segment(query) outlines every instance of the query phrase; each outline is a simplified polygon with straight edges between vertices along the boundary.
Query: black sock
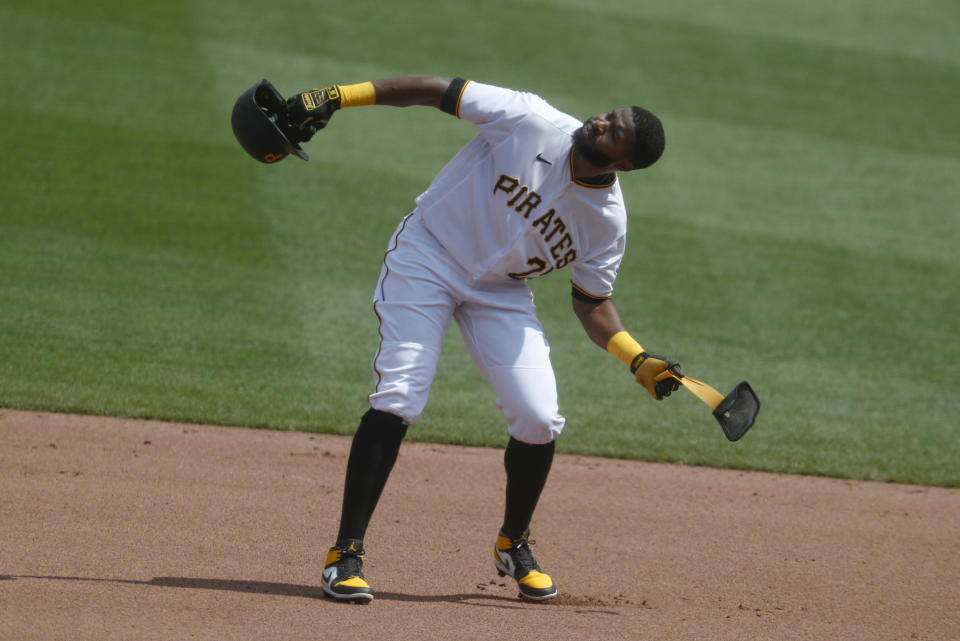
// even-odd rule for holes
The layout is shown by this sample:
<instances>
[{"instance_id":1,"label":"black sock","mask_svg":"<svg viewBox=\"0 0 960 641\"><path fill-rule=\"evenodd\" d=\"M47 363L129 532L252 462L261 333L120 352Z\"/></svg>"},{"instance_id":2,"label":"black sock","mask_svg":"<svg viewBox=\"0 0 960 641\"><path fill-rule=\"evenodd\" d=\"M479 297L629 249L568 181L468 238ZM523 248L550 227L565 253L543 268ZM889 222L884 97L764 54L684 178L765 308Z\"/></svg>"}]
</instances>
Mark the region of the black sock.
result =
<instances>
[{"instance_id":1,"label":"black sock","mask_svg":"<svg viewBox=\"0 0 960 641\"><path fill-rule=\"evenodd\" d=\"M507 476L505 513L502 531L504 535L514 539L520 537L528 528L541 493L545 485L551 466L555 450L555 440L545 444L526 444L511 437L504 454L504 464Z\"/></svg>"},{"instance_id":2,"label":"black sock","mask_svg":"<svg viewBox=\"0 0 960 641\"><path fill-rule=\"evenodd\" d=\"M341 518L337 542L347 539L362 540L375 508L395 462L407 428L400 417L390 413L371 409L363 417L353 439L347 466Z\"/></svg>"}]
</instances>

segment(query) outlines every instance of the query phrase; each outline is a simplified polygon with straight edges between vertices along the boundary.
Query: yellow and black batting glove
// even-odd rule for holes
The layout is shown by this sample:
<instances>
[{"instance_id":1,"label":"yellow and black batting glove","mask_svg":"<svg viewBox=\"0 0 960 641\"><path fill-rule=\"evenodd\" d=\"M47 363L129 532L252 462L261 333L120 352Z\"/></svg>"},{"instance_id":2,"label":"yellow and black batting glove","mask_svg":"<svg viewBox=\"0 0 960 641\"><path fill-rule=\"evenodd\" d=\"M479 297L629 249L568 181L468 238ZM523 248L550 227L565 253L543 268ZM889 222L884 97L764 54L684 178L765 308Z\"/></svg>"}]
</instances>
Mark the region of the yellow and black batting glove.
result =
<instances>
[{"instance_id":1,"label":"yellow and black batting glove","mask_svg":"<svg viewBox=\"0 0 960 641\"><path fill-rule=\"evenodd\" d=\"M650 354L646 352L642 352L633 359L630 368L638 383L644 386L654 399L661 400L668 396L680 386L680 381L673 376L683 377L679 364L665 357Z\"/></svg>"},{"instance_id":2,"label":"yellow and black batting glove","mask_svg":"<svg viewBox=\"0 0 960 641\"><path fill-rule=\"evenodd\" d=\"M286 100L287 117L291 129L290 136L299 139L295 142L308 142L316 132L326 127L330 118L341 106L341 89L337 84L321 89L313 89L295 95Z\"/></svg>"}]
</instances>

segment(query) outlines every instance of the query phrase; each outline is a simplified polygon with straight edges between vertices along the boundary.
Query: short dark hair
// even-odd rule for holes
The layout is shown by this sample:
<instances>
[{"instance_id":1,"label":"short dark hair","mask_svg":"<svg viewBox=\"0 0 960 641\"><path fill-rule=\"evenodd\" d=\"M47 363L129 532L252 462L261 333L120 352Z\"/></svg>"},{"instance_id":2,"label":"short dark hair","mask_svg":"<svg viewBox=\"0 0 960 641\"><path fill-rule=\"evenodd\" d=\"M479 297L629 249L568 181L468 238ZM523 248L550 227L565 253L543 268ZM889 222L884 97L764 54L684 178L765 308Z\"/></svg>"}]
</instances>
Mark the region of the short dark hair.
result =
<instances>
[{"instance_id":1,"label":"short dark hair","mask_svg":"<svg viewBox=\"0 0 960 641\"><path fill-rule=\"evenodd\" d=\"M665 148L665 139L663 127L659 118L644 108L637 106L633 106L632 111L635 134L634 154L632 159L633 169L642 169L653 165L662 155Z\"/></svg>"}]
</instances>

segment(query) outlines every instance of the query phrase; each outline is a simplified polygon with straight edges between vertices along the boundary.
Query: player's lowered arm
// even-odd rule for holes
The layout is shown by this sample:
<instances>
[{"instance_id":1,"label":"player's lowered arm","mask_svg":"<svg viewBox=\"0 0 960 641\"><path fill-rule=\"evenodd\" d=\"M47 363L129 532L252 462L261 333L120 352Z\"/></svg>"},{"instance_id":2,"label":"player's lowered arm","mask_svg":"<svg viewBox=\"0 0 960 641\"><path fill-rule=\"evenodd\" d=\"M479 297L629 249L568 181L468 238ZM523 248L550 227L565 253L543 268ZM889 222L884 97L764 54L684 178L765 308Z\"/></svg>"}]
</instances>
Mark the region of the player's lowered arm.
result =
<instances>
[{"instance_id":1,"label":"player's lowered arm","mask_svg":"<svg viewBox=\"0 0 960 641\"><path fill-rule=\"evenodd\" d=\"M605 300L599 303L592 303L573 298L573 309L590 339L605 350L611 338L616 334L625 330L614 304L609 300Z\"/></svg>"}]
</instances>

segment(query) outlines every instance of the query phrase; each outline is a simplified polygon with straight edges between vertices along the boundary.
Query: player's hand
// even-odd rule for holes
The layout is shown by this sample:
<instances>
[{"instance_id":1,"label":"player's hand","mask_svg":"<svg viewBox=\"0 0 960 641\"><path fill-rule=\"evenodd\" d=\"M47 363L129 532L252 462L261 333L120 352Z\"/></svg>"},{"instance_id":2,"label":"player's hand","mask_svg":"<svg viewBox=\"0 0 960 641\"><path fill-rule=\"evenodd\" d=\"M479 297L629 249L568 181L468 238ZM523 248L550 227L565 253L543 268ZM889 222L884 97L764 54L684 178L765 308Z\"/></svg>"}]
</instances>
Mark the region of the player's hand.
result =
<instances>
[{"instance_id":1,"label":"player's hand","mask_svg":"<svg viewBox=\"0 0 960 641\"><path fill-rule=\"evenodd\" d=\"M672 375L683 376L678 364L666 357L653 355L643 351L633 361L631 365L631 372L635 375L637 382L644 386L654 399L661 400L669 395L679 387L681 383Z\"/></svg>"},{"instance_id":2,"label":"player's hand","mask_svg":"<svg viewBox=\"0 0 960 641\"><path fill-rule=\"evenodd\" d=\"M299 138L294 142L307 142L318 131L325 127L335 111L339 109L341 104L341 97L339 87L335 85L320 89L314 89L294 95L286 101L287 118L290 125L290 132L291 138Z\"/></svg>"}]
</instances>

